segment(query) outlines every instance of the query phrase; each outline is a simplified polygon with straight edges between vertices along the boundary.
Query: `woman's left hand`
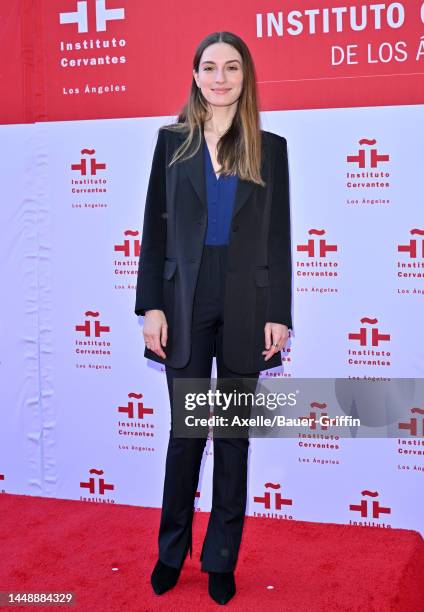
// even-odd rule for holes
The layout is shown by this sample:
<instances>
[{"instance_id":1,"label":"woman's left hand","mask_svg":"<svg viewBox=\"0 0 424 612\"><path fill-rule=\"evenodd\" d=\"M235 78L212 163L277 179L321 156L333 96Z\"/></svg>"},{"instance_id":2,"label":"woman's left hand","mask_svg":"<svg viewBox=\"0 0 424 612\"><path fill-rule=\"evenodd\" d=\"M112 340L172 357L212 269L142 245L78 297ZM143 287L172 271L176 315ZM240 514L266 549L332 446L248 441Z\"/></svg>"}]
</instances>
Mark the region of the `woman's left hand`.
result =
<instances>
[{"instance_id":1,"label":"woman's left hand","mask_svg":"<svg viewBox=\"0 0 424 612\"><path fill-rule=\"evenodd\" d=\"M287 326L282 324L277 323L267 322L264 329L265 335L265 346L266 350L262 351L265 361L269 360L274 354L282 350L289 336L289 331Z\"/></svg>"}]
</instances>

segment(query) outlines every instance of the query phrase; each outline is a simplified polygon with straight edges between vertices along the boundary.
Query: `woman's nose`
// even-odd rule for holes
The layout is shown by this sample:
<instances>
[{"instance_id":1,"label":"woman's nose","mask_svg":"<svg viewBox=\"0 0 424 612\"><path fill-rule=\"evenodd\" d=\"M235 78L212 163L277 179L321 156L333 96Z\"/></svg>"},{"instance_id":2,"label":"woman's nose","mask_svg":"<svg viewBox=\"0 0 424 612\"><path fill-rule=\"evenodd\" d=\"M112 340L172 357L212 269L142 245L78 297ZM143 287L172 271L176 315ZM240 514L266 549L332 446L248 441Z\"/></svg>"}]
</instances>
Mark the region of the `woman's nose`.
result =
<instances>
[{"instance_id":1,"label":"woman's nose","mask_svg":"<svg viewBox=\"0 0 424 612\"><path fill-rule=\"evenodd\" d=\"M222 83L221 82L225 81L224 70L222 69L217 69L216 78L216 82Z\"/></svg>"}]
</instances>

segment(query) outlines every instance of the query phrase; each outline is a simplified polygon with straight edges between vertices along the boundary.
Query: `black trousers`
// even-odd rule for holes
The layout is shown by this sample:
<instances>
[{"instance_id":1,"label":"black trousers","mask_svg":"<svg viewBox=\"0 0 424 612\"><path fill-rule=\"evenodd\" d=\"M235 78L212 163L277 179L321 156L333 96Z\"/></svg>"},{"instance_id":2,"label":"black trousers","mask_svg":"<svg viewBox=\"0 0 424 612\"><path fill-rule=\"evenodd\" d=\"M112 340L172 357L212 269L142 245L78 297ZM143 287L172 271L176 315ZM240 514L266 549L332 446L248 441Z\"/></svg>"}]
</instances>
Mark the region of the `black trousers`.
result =
<instances>
[{"instance_id":1,"label":"black trousers","mask_svg":"<svg viewBox=\"0 0 424 612\"><path fill-rule=\"evenodd\" d=\"M175 405L173 397L173 380L177 377L211 379L213 357L216 350L217 388L221 380L231 378L240 380L236 390L254 392L259 373L241 374L232 371L225 367L222 357L222 345L224 284L228 246L224 245L204 245L193 307L191 357L186 367L177 369L166 366L166 372L172 417L174 410L183 410L181 406ZM247 496L247 473L249 438L213 437L214 456L212 508L200 558L202 571L226 572L234 570L237 560L244 522ZM158 541L159 547L159 557L164 564L179 568L189 551L192 556L192 526L195 496L206 438L175 438L171 427L166 462L161 518Z\"/></svg>"}]
</instances>

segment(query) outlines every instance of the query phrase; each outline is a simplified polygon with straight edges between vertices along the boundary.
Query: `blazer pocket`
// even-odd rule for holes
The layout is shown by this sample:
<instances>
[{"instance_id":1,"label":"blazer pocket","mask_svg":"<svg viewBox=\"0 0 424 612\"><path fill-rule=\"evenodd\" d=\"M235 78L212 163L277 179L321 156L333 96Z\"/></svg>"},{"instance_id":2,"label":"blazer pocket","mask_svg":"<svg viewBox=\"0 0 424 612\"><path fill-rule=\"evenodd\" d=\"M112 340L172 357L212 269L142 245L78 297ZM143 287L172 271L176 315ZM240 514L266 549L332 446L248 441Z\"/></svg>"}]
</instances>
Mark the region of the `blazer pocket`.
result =
<instances>
[{"instance_id":1,"label":"blazer pocket","mask_svg":"<svg viewBox=\"0 0 424 612\"><path fill-rule=\"evenodd\" d=\"M256 285L260 287L264 287L269 286L269 269L267 268L257 268L255 271L255 277Z\"/></svg>"},{"instance_id":2,"label":"blazer pocket","mask_svg":"<svg viewBox=\"0 0 424 612\"><path fill-rule=\"evenodd\" d=\"M168 280L172 279L175 273L177 265L177 262L174 260L165 260L164 264L163 277L164 278Z\"/></svg>"}]
</instances>

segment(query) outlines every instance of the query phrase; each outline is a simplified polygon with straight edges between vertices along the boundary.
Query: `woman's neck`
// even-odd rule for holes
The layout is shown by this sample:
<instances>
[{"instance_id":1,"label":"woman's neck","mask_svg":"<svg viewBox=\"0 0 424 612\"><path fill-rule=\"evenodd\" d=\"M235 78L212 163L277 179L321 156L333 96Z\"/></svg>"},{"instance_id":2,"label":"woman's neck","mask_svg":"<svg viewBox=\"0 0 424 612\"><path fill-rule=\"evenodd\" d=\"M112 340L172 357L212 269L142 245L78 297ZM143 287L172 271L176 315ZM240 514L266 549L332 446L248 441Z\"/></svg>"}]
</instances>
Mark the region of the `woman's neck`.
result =
<instances>
[{"instance_id":1,"label":"woman's neck","mask_svg":"<svg viewBox=\"0 0 424 612\"><path fill-rule=\"evenodd\" d=\"M218 139L229 129L232 123L235 114L236 106L229 106L225 107L215 107L213 111L213 116L209 119L205 121L204 126L204 131L214 136Z\"/></svg>"}]
</instances>

